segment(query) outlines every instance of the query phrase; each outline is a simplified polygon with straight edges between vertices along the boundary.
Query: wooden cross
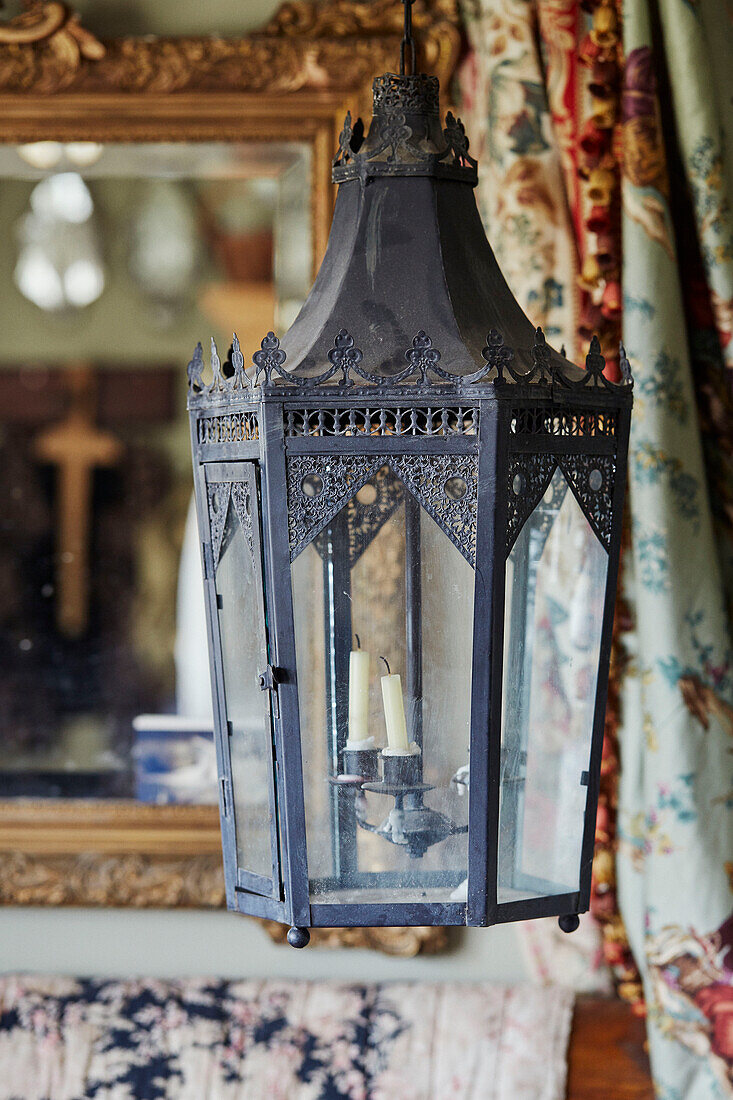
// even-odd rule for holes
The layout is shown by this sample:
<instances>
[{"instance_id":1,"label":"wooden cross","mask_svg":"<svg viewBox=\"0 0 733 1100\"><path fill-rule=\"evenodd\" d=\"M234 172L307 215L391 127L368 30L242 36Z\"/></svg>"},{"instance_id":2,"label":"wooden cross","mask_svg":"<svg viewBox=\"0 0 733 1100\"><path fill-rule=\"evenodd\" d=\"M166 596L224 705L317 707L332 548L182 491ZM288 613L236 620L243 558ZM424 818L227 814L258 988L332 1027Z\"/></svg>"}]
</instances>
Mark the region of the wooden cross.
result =
<instances>
[{"instance_id":1,"label":"wooden cross","mask_svg":"<svg viewBox=\"0 0 733 1100\"><path fill-rule=\"evenodd\" d=\"M95 424L96 385L93 372L88 365L79 365L69 369L66 375L71 405L65 418L37 436L34 441L34 451L41 460L58 467L57 482L56 574L57 584L56 621L60 632L69 637L80 637L87 628L89 607L89 539L91 523L93 472L96 467L115 465L122 454L122 445L112 434L98 429Z\"/></svg>"}]
</instances>

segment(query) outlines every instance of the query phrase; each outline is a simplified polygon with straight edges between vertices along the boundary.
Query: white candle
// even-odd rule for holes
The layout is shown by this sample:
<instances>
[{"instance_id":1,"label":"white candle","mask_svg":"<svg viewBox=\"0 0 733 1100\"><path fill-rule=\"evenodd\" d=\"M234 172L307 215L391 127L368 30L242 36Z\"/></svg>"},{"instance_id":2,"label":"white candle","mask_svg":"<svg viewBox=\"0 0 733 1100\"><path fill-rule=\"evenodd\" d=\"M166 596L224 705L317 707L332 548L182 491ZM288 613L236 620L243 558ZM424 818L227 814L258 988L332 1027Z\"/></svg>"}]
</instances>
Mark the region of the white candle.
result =
<instances>
[{"instance_id":1,"label":"white candle","mask_svg":"<svg viewBox=\"0 0 733 1100\"><path fill-rule=\"evenodd\" d=\"M348 740L350 745L368 740L369 682L369 674L370 654L360 649L350 652L349 675L348 736Z\"/></svg>"},{"instance_id":2,"label":"white candle","mask_svg":"<svg viewBox=\"0 0 733 1100\"><path fill-rule=\"evenodd\" d=\"M400 674L391 674L387 665L388 673L381 678L382 693L388 744L388 749L393 752L407 754L412 751L408 741Z\"/></svg>"}]
</instances>

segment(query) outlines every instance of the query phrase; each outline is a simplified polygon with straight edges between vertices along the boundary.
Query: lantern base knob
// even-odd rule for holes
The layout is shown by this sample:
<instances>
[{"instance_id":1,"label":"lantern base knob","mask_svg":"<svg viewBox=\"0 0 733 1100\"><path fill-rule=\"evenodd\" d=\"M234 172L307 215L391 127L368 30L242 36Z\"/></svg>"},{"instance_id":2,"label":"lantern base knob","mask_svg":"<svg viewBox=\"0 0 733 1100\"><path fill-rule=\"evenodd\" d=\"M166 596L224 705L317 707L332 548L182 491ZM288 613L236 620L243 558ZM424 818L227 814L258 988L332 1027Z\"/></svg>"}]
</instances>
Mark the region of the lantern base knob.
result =
<instances>
[{"instance_id":1,"label":"lantern base knob","mask_svg":"<svg viewBox=\"0 0 733 1100\"><path fill-rule=\"evenodd\" d=\"M306 947L310 940L310 931L306 928L301 928L293 926L287 931L287 941L290 946L294 948L299 949Z\"/></svg>"},{"instance_id":2,"label":"lantern base knob","mask_svg":"<svg viewBox=\"0 0 733 1100\"><path fill-rule=\"evenodd\" d=\"M569 914L558 917L558 923L561 930L566 933L571 933L577 930L580 922L578 914Z\"/></svg>"}]
</instances>

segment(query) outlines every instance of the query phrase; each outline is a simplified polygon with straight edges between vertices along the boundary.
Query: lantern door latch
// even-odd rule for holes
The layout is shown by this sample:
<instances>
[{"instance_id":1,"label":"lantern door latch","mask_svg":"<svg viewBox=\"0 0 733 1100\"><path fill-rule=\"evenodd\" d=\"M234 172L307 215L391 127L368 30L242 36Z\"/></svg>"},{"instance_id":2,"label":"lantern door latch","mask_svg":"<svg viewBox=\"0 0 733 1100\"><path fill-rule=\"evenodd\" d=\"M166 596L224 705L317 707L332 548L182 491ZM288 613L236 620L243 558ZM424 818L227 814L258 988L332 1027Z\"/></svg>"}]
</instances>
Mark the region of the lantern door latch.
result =
<instances>
[{"instance_id":1,"label":"lantern door latch","mask_svg":"<svg viewBox=\"0 0 733 1100\"><path fill-rule=\"evenodd\" d=\"M271 701L273 718L279 719L279 705L277 688L279 683L284 679L283 671L275 666L268 664L264 670L258 673L258 682L261 690L269 692Z\"/></svg>"}]
</instances>

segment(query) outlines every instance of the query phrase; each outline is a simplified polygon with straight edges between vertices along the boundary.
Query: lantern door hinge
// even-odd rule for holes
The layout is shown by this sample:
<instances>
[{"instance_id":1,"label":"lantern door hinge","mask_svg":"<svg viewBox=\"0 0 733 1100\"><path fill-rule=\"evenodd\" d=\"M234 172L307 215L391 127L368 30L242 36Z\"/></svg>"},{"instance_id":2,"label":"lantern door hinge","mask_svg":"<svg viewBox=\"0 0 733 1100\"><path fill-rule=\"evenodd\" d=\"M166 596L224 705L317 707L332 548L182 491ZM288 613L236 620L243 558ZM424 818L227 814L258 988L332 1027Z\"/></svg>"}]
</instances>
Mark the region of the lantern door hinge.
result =
<instances>
[{"instance_id":1,"label":"lantern door hinge","mask_svg":"<svg viewBox=\"0 0 733 1100\"><path fill-rule=\"evenodd\" d=\"M275 719L279 719L278 684L284 679L282 670L272 665L268 664L265 670L258 674L258 682L261 690L269 692L271 702L272 714Z\"/></svg>"},{"instance_id":2,"label":"lantern door hinge","mask_svg":"<svg viewBox=\"0 0 733 1100\"><path fill-rule=\"evenodd\" d=\"M224 817L230 817L230 812L231 802L229 794L229 781L226 777L222 777L220 781L221 792L222 812Z\"/></svg>"}]
</instances>

